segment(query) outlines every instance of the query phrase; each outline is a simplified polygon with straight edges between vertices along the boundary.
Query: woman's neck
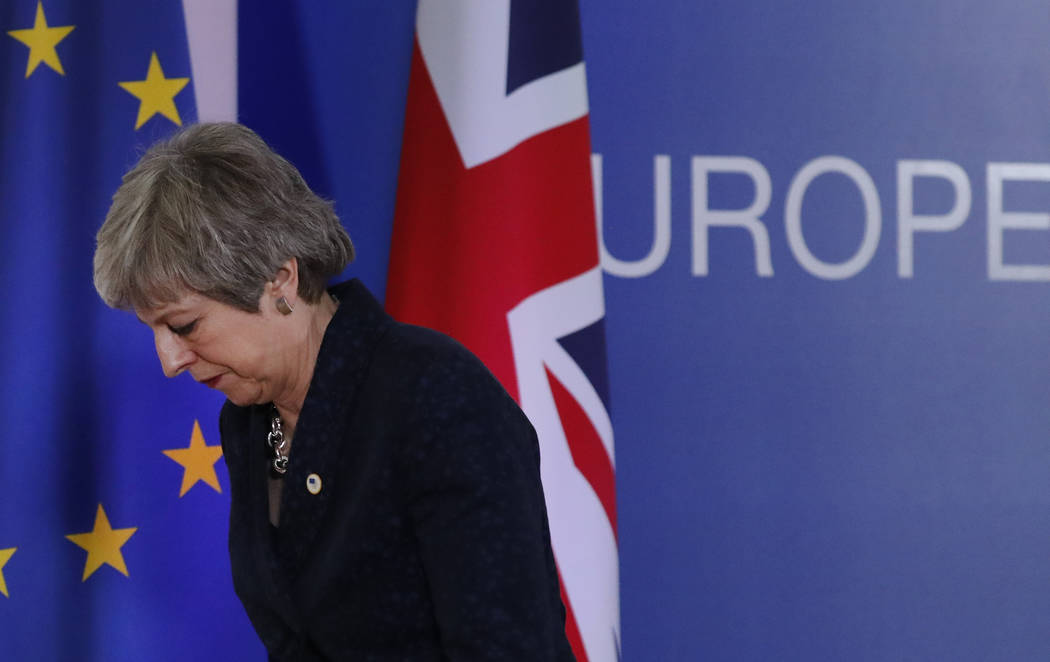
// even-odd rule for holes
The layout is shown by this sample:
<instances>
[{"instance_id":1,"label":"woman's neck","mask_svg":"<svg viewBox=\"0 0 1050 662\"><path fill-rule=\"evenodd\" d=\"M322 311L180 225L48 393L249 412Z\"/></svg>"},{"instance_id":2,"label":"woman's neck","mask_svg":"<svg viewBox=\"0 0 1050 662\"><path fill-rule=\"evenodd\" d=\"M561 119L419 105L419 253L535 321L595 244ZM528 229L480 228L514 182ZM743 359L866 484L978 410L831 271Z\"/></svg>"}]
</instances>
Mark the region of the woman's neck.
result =
<instances>
[{"instance_id":1,"label":"woman's neck","mask_svg":"<svg viewBox=\"0 0 1050 662\"><path fill-rule=\"evenodd\" d=\"M282 425L286 438L292 437L312 379L320 349L327 328L333 317L338 305L331 296L324 295L319 303L299 307L296 311L303 310L307 316L299 339L296 343L297 347L293 352L292 373L286 394L274 399L274 403L282 420Z\"/></svg>"}]
</instances>

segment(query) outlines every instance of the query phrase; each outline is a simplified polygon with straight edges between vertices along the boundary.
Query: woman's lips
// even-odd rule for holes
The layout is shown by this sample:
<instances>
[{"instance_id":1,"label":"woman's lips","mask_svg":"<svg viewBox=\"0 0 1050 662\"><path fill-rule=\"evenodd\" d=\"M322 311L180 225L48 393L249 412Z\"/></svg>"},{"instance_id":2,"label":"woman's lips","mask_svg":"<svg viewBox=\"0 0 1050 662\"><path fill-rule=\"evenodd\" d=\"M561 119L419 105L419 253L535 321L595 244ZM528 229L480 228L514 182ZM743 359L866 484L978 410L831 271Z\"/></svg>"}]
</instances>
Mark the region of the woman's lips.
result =
<instances>
[{"instance_id":1,"label":"woman's lips","mask_svg":"<svg viewBox=\"0 0 1050 662\"><path fill-rule=\"evenodd\" d=\"M218 383L221 379L222 375L221 374L202 382L202 383L210 388L216 388Z\"/></svg>"}]
</instances>

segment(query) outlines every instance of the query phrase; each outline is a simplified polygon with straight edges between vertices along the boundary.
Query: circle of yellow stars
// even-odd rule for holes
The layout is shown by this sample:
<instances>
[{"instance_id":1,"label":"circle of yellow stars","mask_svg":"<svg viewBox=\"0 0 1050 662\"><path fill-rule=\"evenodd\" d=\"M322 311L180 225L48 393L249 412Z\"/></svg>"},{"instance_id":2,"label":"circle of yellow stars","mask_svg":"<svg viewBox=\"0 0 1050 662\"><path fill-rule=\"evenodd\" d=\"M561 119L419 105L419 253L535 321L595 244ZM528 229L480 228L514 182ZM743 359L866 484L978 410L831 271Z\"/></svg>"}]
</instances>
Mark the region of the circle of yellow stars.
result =
<instances>
[{"instance_id":1,"label":"circle of yellow stars","mask_svg":"<svg viewBox=\"0 0 1050 662\"><path fill-rule=\"evenodd\" d=\"M120 87L140 101L134 127L136 131L157 114L179 126L183 125L174 98L188 85L189 77L166 77L156 52L151 52L144 79L117 82ZM125 576L129 574L121 549L136 532L137 527L113 528L103 505L99 502L93 528L88 532L65 535L67 539L87 552L82 581L86 580L104 565L109 565ZM48 22L42 0L38 0L32 27L7 31L8 35L28 48L25 78L29 79L43 64L62 77L66 75L59 54L59 46L76 29L74 25L51 26ZM222 493L214 465L222 455L221 446L207 446L198 423L195 419L188 448L163 450L163 454L184 468L179 497L183 497L199 481ZM10 598L3 570L18 551L18 547L0 548L0 595Z\"/></svg>"},{"instance_id":2,"label":"circle of yellow stars","mask_svg":"<svg viewBox=\"0 0 1050 662\"><path fill-rule=\"evenodd\" d=\"M125 576L130 576L121 550L136 532L138 527L113 528L103 506L99 502L93 528L90 532L65 535L67 539L88 553L81 581L86 580L104 565L109 565ZM181 498L200 481L221 494L222 490L215 469L215 464L222 456L221 445L210 446L206 444L198 421L194 420L189 447L163 450L163 454L183 467L183 474L179 497ZM0 595L10 598L3 570L18 549L18 547L0 549Z\"/></svg>"},{"instance_id":3,"label":"circle of yellow stars","mask_svg":"<svg viewBox=\"0 0 1050 662\"><path fill-rule=\"evenodd\" d=\"M140 101L134 129L138 130L155 115L161 115L179 126L183 125L173 98L190 82L188 77L166 78L156 52L151 52L145 79L117 82L119 86ZM67 539L87 552L82 582L104 565L109 565L127 577L128 571L121 549L137 531L137 527L113 528L101 502L97 508L93 529L89 532L66 535ZM74 25L52 26L48 24L42 0L38 0L32 27L7 31L8 35L29 49L25 75L28 80L44 64L58 74L66 76L58 52L58 46L76 29ZM162 451L165 455L182 466L184 470L179 496L183 497L199 481L222 493L214 465L222 455L221 446L208 446L195 419L189 447ZM18 547L0 548L0 595L10 598L3 570L17 551Z\"/></svg>"},{"instance_id":4,"label":"circle of yellow stars","mask_svg":"<svg viewBox=\"0 0 1050 662\"><path fill-rule=\"evenodd\" d=\"M151 52L145 79L117 82L119 86L140 101L134 129L139 130L150 118L159 114L181 127L182 122L174 101L175 96L190 82L188 77L166 78L156 52ZM25 75L27 79L36 71L42 62L60 75L66 75L56 48L74 29L75 25L49 27L41 0L37 4L34 23L31 28L8 30L8 35L28 47L29 52Z\"/></svg>"}]
</instances>

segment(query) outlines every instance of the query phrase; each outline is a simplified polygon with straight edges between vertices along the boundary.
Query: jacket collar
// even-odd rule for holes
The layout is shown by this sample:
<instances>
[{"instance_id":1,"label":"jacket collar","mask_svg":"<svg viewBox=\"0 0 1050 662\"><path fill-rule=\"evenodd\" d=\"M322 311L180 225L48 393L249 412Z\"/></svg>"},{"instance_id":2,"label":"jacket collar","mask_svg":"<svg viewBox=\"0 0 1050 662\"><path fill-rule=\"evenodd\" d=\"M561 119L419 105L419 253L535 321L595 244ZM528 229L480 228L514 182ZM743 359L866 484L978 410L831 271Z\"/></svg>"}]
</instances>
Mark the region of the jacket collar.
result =
<instances>
[{"instance_id":1,"label":"jacket collar","mask_svg":"<svg viewBox=\"0 0 1050 662\"><path fill-rule=\"evenodd\" d=\"M268 552L267 564L276 571L274 581L281 582L278 576L289 579L297 578L319 532L323 529L329 505L350 487L340 484L341 474L336 469L345 444L352 443L345 435L353 415L375 345L393 322L361 282L356 279L331 287L328 292L338 299L338 307L325 332L305 401L297 424L283 487L277 545L262 545ZM267 465L269 453L264 441L269 427L270 405L256 407L252 435L260 441L251 445L253 450L250 465L253 478L251 488L255 503L258 540L270 540L268 512ZM307 478L315 473L321 478L321 491L312 495L307 489Z\"/></svg>"}]
</instances>

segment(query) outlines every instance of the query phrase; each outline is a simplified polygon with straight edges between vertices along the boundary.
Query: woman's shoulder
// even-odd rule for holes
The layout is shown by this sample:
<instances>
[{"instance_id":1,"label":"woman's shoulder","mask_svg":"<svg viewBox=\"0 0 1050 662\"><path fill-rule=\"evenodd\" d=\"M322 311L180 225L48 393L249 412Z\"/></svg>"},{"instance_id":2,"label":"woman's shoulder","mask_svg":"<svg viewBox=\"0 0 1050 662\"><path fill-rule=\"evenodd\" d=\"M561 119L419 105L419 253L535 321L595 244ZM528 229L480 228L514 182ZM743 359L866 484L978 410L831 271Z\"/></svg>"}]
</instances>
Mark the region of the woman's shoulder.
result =
<instances>
[{"instance_id":1,"label":"woman's shoulder","mask_svg":"<svg viewBox=\"0 0 1050 662\"><path fill-rule=\"evenodd\" d=\"M379 360L375 363L373 375L382 380L396 379L399 383L380 390L402 393L401 400L414 414L412 421L418 425L439 425L455 420L509 419L518 424L525 420L517 404L492 372L477 356L455 339L432 329L397 323L385 337Z\"/></svg>"},{"instance_id":2,"label":"woman's shoulder","mask_svg":"<svg viewBox=\"0 0 1050 662\"><path fill-rule=\"evenodd\" d=\"M381 351L395 360L404 367L405 371L414 375L428 383L434 381L442 382L445 387L461 382L473 388L483 385L499 386L496 379L480 359L467 348L455 339L438 331L424 327L395 322L383 339Z\"/></svg>"}]
</instances>

